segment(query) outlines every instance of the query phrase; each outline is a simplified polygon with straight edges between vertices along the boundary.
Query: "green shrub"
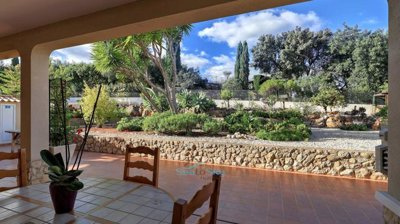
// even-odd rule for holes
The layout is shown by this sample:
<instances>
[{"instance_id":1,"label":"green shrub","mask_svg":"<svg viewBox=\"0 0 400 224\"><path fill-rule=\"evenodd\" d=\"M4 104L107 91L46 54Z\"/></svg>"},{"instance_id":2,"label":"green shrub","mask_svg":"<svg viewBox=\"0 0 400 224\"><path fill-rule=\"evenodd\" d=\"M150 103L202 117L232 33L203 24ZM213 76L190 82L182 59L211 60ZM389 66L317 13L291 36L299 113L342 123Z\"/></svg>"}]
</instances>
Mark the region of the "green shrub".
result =
<instances>
[{"instance_id":1,"label":"green shrub","mask_svg":"<svg viewBox=\"0 0 400 224\"><path fill-rule=\"evenodd\" d=\"M224 126L224 123L220 121L212 119L205 121L202 128L202 129L204 133L211 135L216 135L222 131Z\"/></svg>"},{"instance_id":2,"label":"green shrub","mask_svg":"<svg viewBox=\"0 0 400 224\"><path fill-rule=\"evenodd\" d=\"M375 114L375 115L384 119L387 119L388 117L388 107L386 106L384 106L379 112Z\"/></svg>"},{"instance_id":3,"label":"green shrub","mask_svg":"<svg viewBox=\"0 0 400 224\"><path fill-rule=\"evenodd\" d=\"M252 115L249 113L245 111L238 111L226 117L225 120L229 132L232 133L239 132L244 134L253 133L257 132L262 127L265 122L261 119Z\"/></svg>"},{"instance_id":4,"label":"green shrub","mask_svg":"<svg viewBox=\"0 0 400 224\"><path fill-rule=\"evenodd\" d=\"M170 110L167 98L162 94L158 94L151 89L149 87L147 90L148 95L149 94L155 105L152 105L148 99L146 98L144 94L141 94L141 98L143 99L143 105L145 109L152 111L159 111L164 112Z\"/></svg>"},{"instance_id":5,"label":"green shrub","mask_svg":"<svg viewBox=\"0 0 400 224\"><path fill-rule=\"evenodd\" d=\"M173 115L173 113L168 111L166 112L160 113L156 113L151 116L147 117L143 120L143 126L142 126L144 131L156 131L159 129L158 127L160 123L161 120L172 115Z\"/></svg>"},{"instance_id":6,"label":"green shrub","mask_svg":"<svg viewBox=\"0 0 400 224\"><path fill-rule=\"evenodd\" d=\"M330 88L325 88L321 89L319 93L311 99L312 101L315 105L323 107L324 111L327 112L327 108L330 107L344 106L345 104L345 98L343 94L335 88L329 87Z\"/></svg>"},{"instance_id":7,"label":"green shrub","mask_svg":"<svg viewBox=\"0 0 400 224\"><path fill-rule=\"evenodd\" d=\"M269 112L268 117L274 119L283 120L287 120L292 118L303 119L303 116L301 112L297 110L291 109L287 109L285 110L281 110L273 111Z\"/></svg>"},{"instance_id":8,"label":"green shrub","mask_svg":"<svg viewBox=\"0 0 400 224\"><path fill-rule=\"evenodd\" d=\"M269 117L269 113L267 111L259 109L252 111L252 115L256 117L264 118L268 118Z\"/></svg>"},{"instance_id":9,"label":"green shrub","mask_svg":"<svg viewBox=\"0 0 400 224\"><path fill-rule=\"evenodd\" d=\"M143 129L146 131L154 131L162 133L173 134L183 134L181 133L189 134L198 126L202 126L205 121L209 119L208 115L202 114L186 113L178 114L174 114L170 112L165 112L163 113L156 113L150 117L146 117L143 122Z\"/></svg>"},{"instance_id":10,"label":"green shrub","mask_svg":"<svg viewBox=\"0 0 400 224\"><path fill-rule=\"evenodd\" d=\"M190 110L192 109L194 112L199 113L203 113L208 111L211 109L216 107L216 106L215 102L211 99L210 99L202 92L193 92L186 90L185 90L178 94L177 95L177 99L179 108L185 110L189 109Z\"/></svg>"},{"instance_id":11,"label":"green shrub","mask_svg":"<svg viewBox=\"0 0 400 224\"><path fill-rule=\"evenodd\" d=\"M138 119L132 118L125 118L127 117L123 118L117 123L117 128L115 128L119 131L140 131L144 130L142 128L143 122L143 118L136 118Z\"/></svg>"},{"instance_id":12,"label":"green shrub","mask_svg":"<svg viewBox=\"0 0 400 224\"><path fill-rule=\"evenodd\" d=\"M343 125L343 126L339 128L343 130L354 131L368 131L368 128L366 124L351 124L349 125Z\"/></svg>"},{"instance_id":13,"label":"green shrub","mask_svg":"<svg viewBox=\"0 0 400 224\"><path fill-rule=\"evenodd\" d=\"M230 89L229 89L225 88L227 89L223 89L220 94L221 95L221 99L226 101L227 102L227 106L228 108L230 107L229 102L233 97L234 95L233 91Z\"/></svg>"},{"instance_id":14,"label":"green shrub","mask_svg":"<svg viewBox=\"0 0 400 224\"><path fill-rule=\"evenodd\" d=\"M284 121L276 122L269 122L264 129L257 132L256 137L260 139L266 140L277 141L302 141L307 140L311 137L311 132L310 128L305 125L300 119L296 118L292 118Z\"/></svg>"},{"instance_id":15,"label":"green shrub","mask_svg":"<svg viewBox=\"0 0 400 224\"><path fill-rule=\"evenodd\" d=\"M116 117L119 119L121 119L125 117L129 117L130 115L126 110L125 108L119 107L118 106L116 113Z\"/></svg>"},{"instance_id":16,"label":"green shrub","mask_svg":"<svg viewBox=\"0 0 400 224\"><path fill-rule=\"evenodd\" d=\"M280 120L287 120L292 118L296 118L302 120L303 120L304 117L300 111L295 109L275 110L271 111L267 111L259 109L251 112L252 115L256 117L265 118L270 118Z\"/></svg>"},{"instance_id":17,"label":"green shrub","mask_svg":"<svg viewBox=\"0 0 400 224\"><path fill-rule=\"evenodd\" d=\"M112 120L118 116L118 110L116 101L111 99L107 90L103 87L101 91L97 105L97 108L95 112L94 120L96 124L100 127L105 124L105 122ZM92 113L94 103L97 97L98 87L91 88L85 84L85 87L82 99L81 98L80 105L81 105L84 117L87 123L89 123L89 119Z\"/></svg>"},{"instance_id":18,"label":"green shrub","mask_svg":"<svg viewBox=\"0 0 400 224\"><path fill-rule=\"evenodd\" d=\"M208 116L203 114L185 113L181 114L174 114L170 116L164 118L160 120L160 122L158 126L158 131L162 133L173 134L180 134L182 133L189 134L198 126L196 125L201 125L207 120Z\"/></svg>"}]
</instances>

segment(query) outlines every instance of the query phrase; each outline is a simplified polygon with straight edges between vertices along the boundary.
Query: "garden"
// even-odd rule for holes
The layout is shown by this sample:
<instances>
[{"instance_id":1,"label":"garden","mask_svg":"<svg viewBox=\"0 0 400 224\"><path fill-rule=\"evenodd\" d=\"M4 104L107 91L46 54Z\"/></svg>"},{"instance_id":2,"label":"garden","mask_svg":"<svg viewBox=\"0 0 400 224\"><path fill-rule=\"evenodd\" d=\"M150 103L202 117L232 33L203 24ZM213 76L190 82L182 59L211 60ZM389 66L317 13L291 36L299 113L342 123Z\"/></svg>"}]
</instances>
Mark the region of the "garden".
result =
<instances>
[{"instance_id":1,"label":"garden","mask_svg":"<svg viewBox=\"0 0 400 224\"><path fill-rule=\"evenodd\" d=\"M298 28L275 35L262 35L251 50L245 40L238 43L234 71L225 71L218 75L227 78L219 83L212 83L198 68L190 67L182 62L181 44L186 35L190 35L192 25L184 25L162 30L94 43L92 47L92 64L70 63L52 59L50 65L50 137L52 145L62 145L64 141L59 129L66 122L71 143L75 134L89 118L91 110L99 86L103 86L98 103L94 121L98 128L114 128L121 132L140 132L146 134L151 134L200 137L209 136L225 138L254 139L272 141L308 141L313 138L314 128L337 128L346 131L362 131L378 130L387 124L387 107L378 107L371 113L363 105L371 105L373 93L387 92L387 61L375 61L379 58L386 58L387 33L383 31L372 31L346 26L334 32L329 30L320 31ZM0 65L1 93L19 95L19 60L15 58L10 66ZM64 100L74 96L80 97L80 103L68 105L67 120L60 120L60 97L56 90L60 88L59 80L63 80L65 87ZM114 97L134 96L140 99L140 103L128 104L117 102ZM352 109L342 110L348 104L356 105ZM250 75L251 66L260 73ZM210 95L212 91L217 94Z\"/></svg>"},{"instance_id":2,"label":"garden","mask_svg":"<svg viewBox=\"0 0 400 224\"><path fill-rule=\"evenodd\" d=\"M366 115L364 107L345 112L328 112L312 110L313 106L283 109L271 108L267 105L261 107L245 108L239 104L234 107L217 107L214 101L201 92L194 92L185 90L177 94L178 113L174 113L168 110L168 104L165 99L157 98L157 102L164 106L165 111L161 112L152 109L149 103L145 101L142 105L120 105L108 95L107 90L103 90L100 96L95 117L95 122L99 128L104 127L108 129L113 128L121 132L139 132L145 134L155 134L196 137L211 136L215 137L277 141L308 141L312 135L311 128L339 128L346 131L361 131L378 130L387 116L387 106L374 115ZM82 123L82 119L90 115L90 110L85 110L85 105L92 105L96 96L96 88L91 88L87 86L84 90L84 95L80 103L81 111L77 107L69 106L70 122L77 124ZM337 106L337 102L332 101L325 104L329 107ZM319 106L318 101L311 105ZM331 100L330 94L326 96Z\"/></svg>"},{"instance_id":3,"label":"garden","mask_svg":"<svg viewBox=\"0 0 400 224\"><path fill-rule=\"evenodd\" d=\"M192 25L185 25L162 30L94 43L91 49L92 63L71 63L52 59L49 68L50 80L50 146L77 144L80 150L105 153L124 154L127 145L141 145L160 148L162 158L166 159L312 173L376 179L386 179L384 175L375 171L374 147L382 143L377 132L387 125L387 102L375 103L374 96L388 94L387 61L387 32L362 30L357 27L346 26L333 32L329 30L313 31L309 29L298 28L274 35L262 35L251 49L246 41L239 42L233 68L212 75L222 78L217 82L204 74L204 70L184 64L182 54L182 40L191 33ZM20 92L20 69L18 57L7 66L0 64L0 93L19 96ZM88 131L93 123L95 127L89 135ZM251 69L259 74L250 74Z\"/></svg>"}]
</instances>

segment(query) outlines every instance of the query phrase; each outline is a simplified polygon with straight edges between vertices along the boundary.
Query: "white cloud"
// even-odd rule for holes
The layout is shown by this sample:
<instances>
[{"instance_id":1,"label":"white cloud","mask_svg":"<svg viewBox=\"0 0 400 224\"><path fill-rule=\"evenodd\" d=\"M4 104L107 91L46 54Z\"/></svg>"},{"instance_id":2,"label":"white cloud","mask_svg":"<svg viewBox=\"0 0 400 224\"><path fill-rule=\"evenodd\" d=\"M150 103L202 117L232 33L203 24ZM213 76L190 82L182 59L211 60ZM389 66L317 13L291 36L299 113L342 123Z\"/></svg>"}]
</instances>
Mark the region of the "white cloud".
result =
<instances>
[{"instance_id":1,"label":"white cloud","mask_svg":"<svg viewBox=\"0 0 400 224\"><path fill-rule=\"evenodd\" d=\"M213 57L214 62L213 65L205 70L205 76L214 82L222 82L226 80L226 78L223 73L226 72L230 72L233 74L235 63L235 59L234 57L230 57L226 55L221 55Z\"/></svg>"},{"instance_id":2,"label":"white cloud","mask_svg":"<svg viewBox=\"0 0 400 224\"><path fill-rule=\"evenodd\" d=\"M260 36L266 34L276 34L293 29L297 26L309 28L313 30L321 30L322 22L316 13L311 11L306 14L291 12L293 11L279 10L265 10L259 12L246 14L237 16L233 21L222 20L214 23L211 27L205 28L198 33L199 36L208 38L212 41L219 43L226 42L231 48L236 47L239 42L245 40L249 43L250 47L254 46Z\"/></svg>"},{"instance_id":3,"label":"white cloud","mask_svg":"<svg viewBox=\"0 0 400 224\"><path fill-rule=\"evenodd\" d=\"M362 21L363 24L367 24L372 25L377 24L380 22L378 20L372 18Z\"/></svg>"},{"instance_id":4,"label":"white cloud","mask_svg":"<svg viewBox=\"0 0 400 224\"><path fill-rule=\"evenodd\" d=\"M90 63L92 62L91 57L91 52L92 44L84 44L86 45L81 45L73 47L61 49L54 51L50 56L51 58L65 62L74 63L79 63L83 62L86 63ZM11 63L11 59L6 59L8 60L2 60L3 63L7 65Z\"/></svg>"},{"instance_id":5,"label":"white cloud","mask_svg":"<svg viewBox=\"0 0 400 224\"><path fill-rule=\"evenodd\" d=\"M5 60L0 60L4 65L10 65L11 64L11 60L13 59L3 59Z\"/></svg>"},{"instance_id":6,"label":"white cloud","mask_svg":"<svg viewBox=\"0 0 400 224\"><path fill-rule=\"evenodd\" d=\"M51 55L52 58L72 63L78 63L82 62L86 63L90 63L92 62L91 57L91 51L92 45L90 44L87 44L83 45L61 49L54 51Z\"/></svg>"},{"instance_id":7,"label":"white cloud","mask_svg":"<svg viewBox=\"0 0 400 224\"><path fill-rule=\"evenodd\" d=\"M205 69L204 72L205 77L206 77L213 82L216 82L221 83L225 81L226 81L226 77L223 72L229 72L231 73L230 78L232 78L234 74L235 61L235 57L222 54L221 55L213 57L212 65ZM251 66L250 69L250 74L249 79L251 80L255 74L259 74L259 72L253 68Z\"/></svg>"},{"instance_id":8,"label":"white cloud","mask_svg":"<svg viewBox=\"0 0 400 224\"><path fill-rule=\"evenodd\" d=\"M204 57L209 55L204 51L201 51L200 53L201 54L199 55Z\"/></svg>"},{"instance_id":9,"label":"white cloud","mask_svg":"<svg viewBox=\"0 0 400 224\"><path fill-rule=\"evenodd\" d=\"M183 42L181 42L180 45L181 48L181 52L185 52L189 50L183 45Z\"/></svg>"},{"instance_id":10,"label":"white cloud","mask_svg":"<svg viewBox=\"0 0 400 224\"><path fill-rule=\"evenodd\" d=\"M200 68L210 63L210 61L201 54L199 55L197 55L189 53L183 53L182 51L181 56L182 63L190 67L199 68Z\"/></svg>"}]
</instances>

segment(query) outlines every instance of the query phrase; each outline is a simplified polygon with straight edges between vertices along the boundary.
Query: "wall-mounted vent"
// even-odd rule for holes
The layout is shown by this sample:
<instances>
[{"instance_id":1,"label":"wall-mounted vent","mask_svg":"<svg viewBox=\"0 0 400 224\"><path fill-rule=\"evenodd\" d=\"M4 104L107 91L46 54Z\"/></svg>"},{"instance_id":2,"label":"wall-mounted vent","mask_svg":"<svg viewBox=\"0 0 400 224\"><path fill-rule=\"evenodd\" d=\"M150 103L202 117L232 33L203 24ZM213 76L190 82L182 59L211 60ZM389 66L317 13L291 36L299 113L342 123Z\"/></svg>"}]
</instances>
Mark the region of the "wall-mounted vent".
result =
<instances>
[{"instance_id":1,"label":"wall-mounted vent","mask_svg":"<svg viewBox=\"0 0 400 224\"><path fill-rule=\"evenodd\" d=\"M375 148L375 152L376 164L375 162L376 169L377 171L387 175L388 171L388 147L384 145L380 145Z\"/></svg>"}]
</instances>

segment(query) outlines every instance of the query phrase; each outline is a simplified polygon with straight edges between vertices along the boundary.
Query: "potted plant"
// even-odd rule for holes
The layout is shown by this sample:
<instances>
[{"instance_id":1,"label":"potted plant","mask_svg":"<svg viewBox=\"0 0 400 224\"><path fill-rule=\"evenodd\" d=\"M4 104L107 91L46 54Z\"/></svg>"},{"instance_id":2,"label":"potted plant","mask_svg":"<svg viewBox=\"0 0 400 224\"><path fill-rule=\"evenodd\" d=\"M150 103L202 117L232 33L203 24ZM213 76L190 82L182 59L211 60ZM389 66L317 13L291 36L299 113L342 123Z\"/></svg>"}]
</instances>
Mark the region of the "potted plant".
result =
<instances>
[{"instance_id":1,"label":"potted plant","mask_svg":"<svg viewBox=\"0 0 400 224\"><path fill-rule=\"evenodd\" d=\"M94 121L94 116L102 86L100 84L96 100L94 103L91 116L88 123L84 122L85 129L77 132L84 132L83 140L77 151L74 163L70 167L71 153L68 132L68 128L66 122L66 103L64 91L65 82L61 81L61 89L62 114L61 112L62 130L58 132L63 134L65 145L64 144L65 154L65 161L62 154L63 153L54 153L51 151L46 149L41 151L40 154L42 159L48 166L48 175L51 182L49 186L49 189L51 197L56 214L67 213L72 211L74 207L77 192L85 186L77 177L84 171L79 169L85 145L86 145L87 138ZM75 149L71 152L74 153Z\"/></svg>"},{"instance_id":2,"label":"potted plant","mask_svg":"<svg viewBox=\"0 0 400 224\"><path fill-rule=\"evenodd\" d=\"M49 167L48 170L48 174L51 181L49 188L54 208L57 214L67 213L73 210L78 189L79 190L84 187L83 183L79 181L78 176L84 171L76 169L67 170L69 169L65 164L61 153L54 154L47 150L42 150L40 153L43 160Z\"/></svg>"}]
</instances>

